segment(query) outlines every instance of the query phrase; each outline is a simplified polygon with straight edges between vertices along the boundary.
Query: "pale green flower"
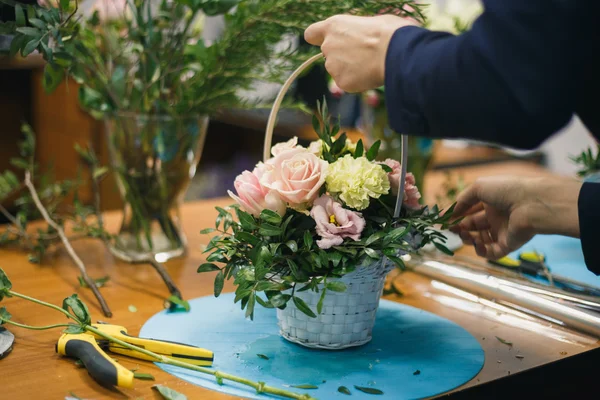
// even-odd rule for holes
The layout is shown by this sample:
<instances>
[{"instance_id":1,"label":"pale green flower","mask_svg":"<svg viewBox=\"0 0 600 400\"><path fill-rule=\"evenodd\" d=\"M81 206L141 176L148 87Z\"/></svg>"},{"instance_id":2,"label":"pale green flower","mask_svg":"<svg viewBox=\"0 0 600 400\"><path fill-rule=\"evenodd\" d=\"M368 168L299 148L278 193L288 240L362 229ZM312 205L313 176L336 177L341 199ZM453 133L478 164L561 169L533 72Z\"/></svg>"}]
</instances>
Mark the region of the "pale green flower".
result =
<instances>
[{"instance_id":1,"label":"pale green flower","mask_svg":"<svg viewBox=\"0 0 600 400\"><path fill-rule=\"evenodd\" d=\"M327 188L330 193L337 196L348 206L357 210L362 210L368 207L371 198L378 198L382 195L388 194L390 190L389 180L386 173L380 165L369 161L364 157L360 157L355 159L350 155L346 155L330 165L326 181Z\"/></svg>"}]
</instances>

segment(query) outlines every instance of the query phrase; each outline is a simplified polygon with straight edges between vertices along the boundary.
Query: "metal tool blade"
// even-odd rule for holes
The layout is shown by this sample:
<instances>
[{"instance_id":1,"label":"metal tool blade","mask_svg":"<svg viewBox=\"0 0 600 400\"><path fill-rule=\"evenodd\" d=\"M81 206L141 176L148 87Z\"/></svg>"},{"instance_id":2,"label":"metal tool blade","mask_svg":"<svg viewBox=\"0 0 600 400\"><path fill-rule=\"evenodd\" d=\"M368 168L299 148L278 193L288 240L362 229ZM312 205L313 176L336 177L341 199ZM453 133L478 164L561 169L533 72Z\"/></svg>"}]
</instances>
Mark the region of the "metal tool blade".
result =
<instances>
[{"instance_id":1,"label":"metal tool blade","mask_svg":"<svg viewBox=\"0 0 600 400\"><path fill-rule=\"evenodd\" d=\"M0 360L7 356L12 350L14 342L14 335L10 332L4 328L0 327Z\"/></svg>"}]
</instances>

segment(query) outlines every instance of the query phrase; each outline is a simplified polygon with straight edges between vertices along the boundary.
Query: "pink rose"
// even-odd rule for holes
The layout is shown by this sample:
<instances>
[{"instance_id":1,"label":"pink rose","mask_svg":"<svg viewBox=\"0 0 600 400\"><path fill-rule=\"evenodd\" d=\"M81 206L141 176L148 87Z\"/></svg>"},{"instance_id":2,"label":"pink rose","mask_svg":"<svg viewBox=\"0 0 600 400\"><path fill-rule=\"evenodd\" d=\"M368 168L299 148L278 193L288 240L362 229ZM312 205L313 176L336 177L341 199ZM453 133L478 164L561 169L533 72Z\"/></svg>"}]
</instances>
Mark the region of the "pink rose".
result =
<instances>
[{"instance_id":1,"label":"pink rose","mask_svg":"<svg viewBox=\"0 0 600 400\"><path fill-rule=\"evenodd\" d=\"M276 156L280 153L286 150L295 149L293 148L300 147L302 146L298 146L298 140L297 136L292 138L286 142L280 143L274 145L271 150L271 155Z\"/></svg>"},{"instance_id":2,"label":"pink rose","mask_svg":"<svg viewBox=\"0 0 600 400\"><path fill-rule=\"evenodd\" d=\"M421 196L418 187L414 184L416 183L414 175L408 171L405 177L405 182L403 204L412 209L418 209L422 206L418 203ZM397 195L399 188L399 183L401 175L401 164L396 160L390 159L386 159L383 163L392 169L392 172L388 173L388 177L390 182L391 192L392 194Z\"/></svg>"},{"instance_id":3,"label":"pink rose","mask_svg":"<svg viewBox=\"0 0 600 400\"><path fill-rule=\"evenodd\" d=\"M286 150L279 153L265 163L265 170L260 180L261 185L279 194L279 196L293 208L300 210L305 208L312 203L317 196L319 190L324 183L328 166L327 162L319 158L304 148L298 147Z\"/></svg>"},{"instance_id":4,"label":"pink rose","mask_svg":"<svg viewBox=\"0 0 600 400\"><path fill-rule=\"evenodd\" d=\"M317 241L318 247L322 249L328 249L334 246L343 244L344 238L350 238L356 241L360 240L360 235L365 226L365 221L360 213L350 210L344 209L340 203L334 201L333 198L327 195L323 195L315 200L312 208L310 214L316 223L316 232L322 239Z\"/></svg>"},{"instance_id":5,"label":"pink rose","mask_svg":"<svg viewBox=\"0 0 600 400\"><path fill-rule=\"evenodd\" d=\"M265 209L268 209L276 212L282 216L285 214L286 207L285 203L276 192L271 191L260 184L260 179L264 172L264 164L260 164L251 172L246 170L240 175L236 177L234 185L237 195L228 190L228 193L241 207L245 211L259 218L261 212Z\"/></svg>"}]
</instances>

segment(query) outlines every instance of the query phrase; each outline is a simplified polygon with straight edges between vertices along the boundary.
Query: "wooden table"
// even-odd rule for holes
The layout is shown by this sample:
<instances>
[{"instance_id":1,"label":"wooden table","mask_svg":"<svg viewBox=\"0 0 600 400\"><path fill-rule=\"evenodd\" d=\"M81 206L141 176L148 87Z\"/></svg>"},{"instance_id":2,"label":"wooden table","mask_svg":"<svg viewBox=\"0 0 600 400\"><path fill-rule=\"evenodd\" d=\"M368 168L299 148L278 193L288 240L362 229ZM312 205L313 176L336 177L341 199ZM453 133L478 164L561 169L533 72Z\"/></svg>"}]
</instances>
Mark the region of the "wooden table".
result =
<instances>
[{"instance_id":1,"label":"wooden table","mask_svg":"<svg viewBox=\"0 0 600 400\"><path fill-rule=\"evenodd\" d=\"M471 332L484 348L486 355L485 365L478 375L453 393L470 393L469 388L476 390L508 377L518 379L517 373L579 354L586 354L599 346L596 340L538 320L527 320L500 309L470 302L456 294L439 287L434 287L428 278L407 272L396 277L395 282L405 295L401 297L390 295L388 299L420 308L444 317L459 324ZM0 362L0 397L4 399L62 399L71 392L85 399L160 398L150 387L154 384L163 384L187 395L189 399L231 399L235 398L191 385L163 372L153 364L115 356L126 367L153 374L156 378L156 382L136 381L135 389L118 391L103 388L90 378L85 369L78 368L72 360L58 356L53 348L61 332L55 330L38 332L14 328L10 329L17 336L13 352ZM75 247L87 265L91 275L95 277L110 275L111 279L102 290L114 314L110 322L126 326L131 334L136 334L147 319L162 309L167 291L155 272L148 266L128 264L116 261L98 242L76 242ZM29 264L25 254L12 250L0 250L0 264L12 281L14 290L55 304L61 304L63 298L75 292L88 304L95 320L105 320L89 290L78 286L78 272L62 249L58 249L41 265ZM188 236L190 250L187 257L169 262L167 267L187 299L212 294L213 274L196 274L196 269L204 260L200 247L208 238L199 234L201 228L212 226L216 213L213 206L231 204L227 199L186 204L183 209L184 228ZM15 321L35 325L45 325L64 321L60 314L18 299L10 298L1 302L12 314ZM502 172L520 174L544 174L543 170L517 163L504 165ZM466 179L471 180L478 176L498 173L497 167L486 170L479 167L465 172ZM110 212L106 217L109 229L117 229L120 216ZM497 340L496 335L515 344L511 348ZM472 256L472 249L464 248L458 254ZM441 177L432 174L428 179L434 185ZM224 291L230 291L234 288L228 282ZM130 304L137 308L136 313L129 310ZM522 394L528 388L524 386L517 392ZM431 189L426 195L430 199L434 194ZM493 398L489 396L476 396L472 398ZM576 371L573 366L565 371ZM502 387L511 384L509 379Z\"/></svg>"}]
</instances>

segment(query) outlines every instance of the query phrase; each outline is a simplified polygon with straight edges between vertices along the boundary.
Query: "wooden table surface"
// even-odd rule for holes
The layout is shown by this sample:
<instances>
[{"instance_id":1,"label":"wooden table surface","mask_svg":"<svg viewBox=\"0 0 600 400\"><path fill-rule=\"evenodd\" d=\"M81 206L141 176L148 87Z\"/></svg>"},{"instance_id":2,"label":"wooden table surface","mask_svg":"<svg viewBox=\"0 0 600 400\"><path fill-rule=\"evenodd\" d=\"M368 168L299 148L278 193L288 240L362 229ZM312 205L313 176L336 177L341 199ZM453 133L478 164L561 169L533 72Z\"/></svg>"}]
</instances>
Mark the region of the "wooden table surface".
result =
<instances>
[{"instance_id":1,"label":"wooden table surface","mask_svg":"<svg viewBox=\"0 0 600 400\"><path fill-rule=\"evenodd\" d=\"M460 389L480 384L598 347L596 340L535 319L527 318L490 305L472 302L450 288L434 285L425 277L407 272L393 278L404 294L401 298L391 294L388 299L420 308L444 317L466 328L479 341L486 353L485 365L480 373ZM63 399L71 392L83 399L159 399L158 395L150 388L154 384L162 384L187 395L189 399L221 400L234 398L194 386L163 372L150 362L141 362L123 357L115 357L127 368L139 367L139 371L154 374L156 382L137 381L134 389L110 390L102 387L89 377L85 369L77 367L73 360L58 356L54 349L60 331L31 331L12 327L16 340L13 352L0 362L0 386L3 399ZM168 293L156 273L148 266L127 264L117 261L98 242L76 242L75 247L94 277L109 275L111 279L101 290L115 315L108 322L126 326L131 334L136 334L147 319L163 309L163 302ZM76 292L89 306L95 320L105 320L89 290L78 286L78 272L60 247L40 265L28 264L26 254L13 250L0 250L0 264L13 282L13 290L56 304L61 304L64 297ZM232 204L228 198L186 204L182 211L185 231L189 241L189 254L184 258L167 262L167 268L187 299L213 294L213 274L196 274L196 269L204 260L201 248L208 238L198 233L202 228L212 226L216 213L214 206ZM61 315L15 297L3 301L15 321L35 325L42 325L65 322ZM518 174L544 174L543 170L526 163L508 163L502 165L501 173ZM479 167L465 170L464 175L468 182L480 175L498 174L499 165L488 168ZM428 177L429 188L426 198L431 198L442 177L438 172ZM109 228L117 229L120 216L110 212L106 217ZM510 347L498 341L496 335L515 344ZM458 254L472 256L472 249L464 248ZM232 291L231 283L227 283L224 291ZM130 304L137 308L136 313L129 310Z\"/></svg>"}]
</instances>

